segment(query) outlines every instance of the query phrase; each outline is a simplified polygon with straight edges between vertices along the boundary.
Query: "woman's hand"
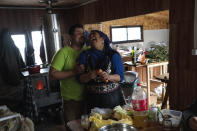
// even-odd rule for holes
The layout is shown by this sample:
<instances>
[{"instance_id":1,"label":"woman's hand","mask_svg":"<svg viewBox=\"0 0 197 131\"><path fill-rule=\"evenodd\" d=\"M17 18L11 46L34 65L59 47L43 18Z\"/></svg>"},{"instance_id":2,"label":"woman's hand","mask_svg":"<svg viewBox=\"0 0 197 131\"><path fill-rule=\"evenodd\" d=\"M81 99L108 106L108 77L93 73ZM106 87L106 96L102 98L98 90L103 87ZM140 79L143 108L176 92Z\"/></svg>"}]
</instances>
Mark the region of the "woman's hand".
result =
<instances>
[{"instance_id":1,"label":"woman's hand","mask_svg":"<svg viewBox=\"0 0 197 131\"><path fill-rule=\"evenodd\" d=\"M102 79L106 82L108 82L109 78L110 75L106 72L103 71L99 73L99 75L101 78Z\"/></svg>"},{"instance_id":2,"label":"woman's hand","mask_svg":"<svg viewBox=\"0 0 197 131\"><path fill-rule=\"evenodd\" d=\"M95 71L91 71L91 72L84 74L80 75L80 82L85 83L89 82L91 80L96 78L97 76L97 72Z\"/></svg>"},{"instance_id":3,"label":"woman's hand","mask_svg":"<svg viewBox=\"0 0 197 131\"><path fill-rule=\"evenodd\" d=\"M104 71L101 70L103 69L99 69L97 72L97 73L101 78L102 79L107 83L108 81L115 82L119 82L120 80L120 75L116 74L113 74L111 75Z\"/></svg>"},{"instance_id":4,"label":"woman's hand","mask_svg":"<svg viewBox=\"0 0 197 131\"><path fill-rule=\"evenodd\" d=\"M90 79L95 79L97 76L97 72L95 70L90 72L89 71L88 75Z\"/></svg>"},{"instance_id":5,"label":"woman's hand","mask_svg":"<svg viewBox=\"0 0 197 131\"><path fill-rule=\"evenodd\" d=\"M73 70L74 74L79 74L84 72L85 70L85 69L84 65L80 65L76 64Z\"/></svg>"},{"instance_id":6,"label":"woman's hand","mask_svg":"<svg viewBox=\"0 0 197 131\"><path fill-rule=\"evenodd\" d=\"M197 131L197 117L191 117L189 120L189 125L192 130Z\"/></svg>"}]
</instances>

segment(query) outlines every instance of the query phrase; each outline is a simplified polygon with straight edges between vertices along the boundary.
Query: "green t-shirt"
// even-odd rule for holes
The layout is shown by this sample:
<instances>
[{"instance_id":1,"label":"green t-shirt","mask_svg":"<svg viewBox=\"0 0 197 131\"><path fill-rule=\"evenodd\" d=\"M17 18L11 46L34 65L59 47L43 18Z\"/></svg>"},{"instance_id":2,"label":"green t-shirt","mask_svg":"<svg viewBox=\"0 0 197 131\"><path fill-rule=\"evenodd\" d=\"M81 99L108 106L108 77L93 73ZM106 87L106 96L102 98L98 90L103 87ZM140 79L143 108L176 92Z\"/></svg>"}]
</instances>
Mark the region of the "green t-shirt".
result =
<instances>
[{"instance_id":1,"label":"green t-shirt","mask_svg":"<svg viewBox=\"0 0 197 131\"><path fill-rule=\"evenodd\" d=\"M51 61L51 66L57 70L60 71L72 70L74 68L76 61L76 60L81 52L82 51L77 51L73 49L69 46L67 46L59 50L53 58L52 63ZM83 99L83 93L84 85L81 84L77 81L75 76L71 77L64 80L60 80L60 82L61 94L64 100L74 100L79 101ZM85 45L84 48L82 50L86 49Z\"/></svg>"}]
</instances>

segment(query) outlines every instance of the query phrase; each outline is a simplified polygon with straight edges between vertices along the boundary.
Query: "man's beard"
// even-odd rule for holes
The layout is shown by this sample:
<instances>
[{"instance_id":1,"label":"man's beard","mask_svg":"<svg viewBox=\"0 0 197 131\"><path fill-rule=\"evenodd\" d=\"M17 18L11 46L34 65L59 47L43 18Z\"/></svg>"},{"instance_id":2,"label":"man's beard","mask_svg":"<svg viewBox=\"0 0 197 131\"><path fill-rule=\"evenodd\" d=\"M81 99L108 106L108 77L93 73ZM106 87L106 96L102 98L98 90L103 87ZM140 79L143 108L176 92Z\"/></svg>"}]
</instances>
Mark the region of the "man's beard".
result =
<instances>
[{"instance_id":1,"label":"man's beard","mask_svg":"<svg viewBox=\"0 0 197 131\"><path fill-rule=\"evenodd\" d=\"M76 45L81 48L84 46L85 42L77 42Z\"/></svg>"},{"instance_id":2,"label":"man's beard","mask_svg":"<svg viewBox=\"0 0 197 131\"><path fill-rule=\"evenodd\" d=\"M83 37L82 37L78 40L77 45L78 47L82 48L84 46L85 42L85 38Z\"/></svg>"}]
</instances>

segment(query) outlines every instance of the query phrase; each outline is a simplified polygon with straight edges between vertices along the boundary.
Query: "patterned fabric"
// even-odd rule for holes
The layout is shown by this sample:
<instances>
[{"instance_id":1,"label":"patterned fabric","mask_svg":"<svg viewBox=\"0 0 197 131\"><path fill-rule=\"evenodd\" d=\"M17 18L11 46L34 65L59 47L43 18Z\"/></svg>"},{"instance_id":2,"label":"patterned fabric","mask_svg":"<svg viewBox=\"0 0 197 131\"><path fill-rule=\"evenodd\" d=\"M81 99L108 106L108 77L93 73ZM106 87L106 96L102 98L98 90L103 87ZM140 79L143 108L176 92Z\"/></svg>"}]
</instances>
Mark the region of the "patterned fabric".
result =
<instances>
[{"instance_id":1,"label":"patterned fabric","mask_svg":"<svg viewBox=\"0 0 197 131\"><path fill-rule=\"evenodd\" d=\"M25 116L31 118L29 119L36 120L38 117L38 110L37 106L35 102L35 98L34 96L32 83L31 78L26 78L25 82L26 84L26 86L24 90L24 114Z\"/></svg>"},{"instance_id":2,"label":"patterned fabric","mask_svg":"<svg viewBox=\"0 0 197 131\"><path fill-rule=\"evenodd\" d=\"M93 85L87 85L87 89L89 93L105 94L112 92L117 89L118 89L119 85L118 83L109 83L111 84L96 85L97 84Z\"/></svg>"},{"instance_id":3,"label":"patterned fabric","mask_svg":"<svg viewBox=\"0 0 197 131\"><path fill-rule=\"evenodd\" d=\"M104 80L100 79L100 77L95 78L97 79L92 80L92 82L88 84L87 85L86 87L89 93L91 93L104 94L109 93L113 91L119 87L119 84L117 83L106 83L102 81ZM111 63L109 60L109 64L108 62L106 70L103 70L109 74L111 74Z\"/></svg>"},{"instance_id":4,"label":"patterned fabric","mask_svg":"<svg viewBox=\"0 0 197 131\"><path fill-rule=\"evenodd\" d=\"M104 80L99 77L98 77L93 80L92 81L90 84L94 82L94 85L96 82L96 85L100 84L101 82L103 86L104 83L105 85L107 84L103 81ZM108 63L106 69L102 68L102 71L103 69L106 73L111 74L111 62L109 60L109 65Z\"/></svg>"}]
</instances>

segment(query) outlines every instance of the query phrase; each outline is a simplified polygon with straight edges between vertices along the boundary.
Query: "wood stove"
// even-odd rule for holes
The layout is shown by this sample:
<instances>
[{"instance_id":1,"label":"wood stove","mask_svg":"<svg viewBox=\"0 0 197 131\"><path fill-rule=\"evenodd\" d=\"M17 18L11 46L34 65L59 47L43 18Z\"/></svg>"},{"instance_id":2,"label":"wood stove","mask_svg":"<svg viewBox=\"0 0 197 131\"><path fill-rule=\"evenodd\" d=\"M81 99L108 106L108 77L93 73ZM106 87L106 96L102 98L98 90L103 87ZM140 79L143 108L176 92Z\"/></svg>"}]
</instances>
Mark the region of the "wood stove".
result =
<instances>
[{"instance_id":1,"label":"wood stove","mask_svg":"<svg viewBox=\"0 0 197 131\"><path fill-rule=\"evenodd\" d=\"M50 109L55 109L55 111L57 111L61 112L63 108L62 107L62 99L60 93L59 81L49 81L49 69L47 68L43 68L45 69L40 69L40 73L31 74L30 75L28 71L22 72L23 76L25 77L25 81L26 85L24 92L24 106L25 104L24 110L24 114L29 117L33 120L38 120L41 112L42 112L42 109L46 108L52 110Z\"/></svg>"}]
</instances>

